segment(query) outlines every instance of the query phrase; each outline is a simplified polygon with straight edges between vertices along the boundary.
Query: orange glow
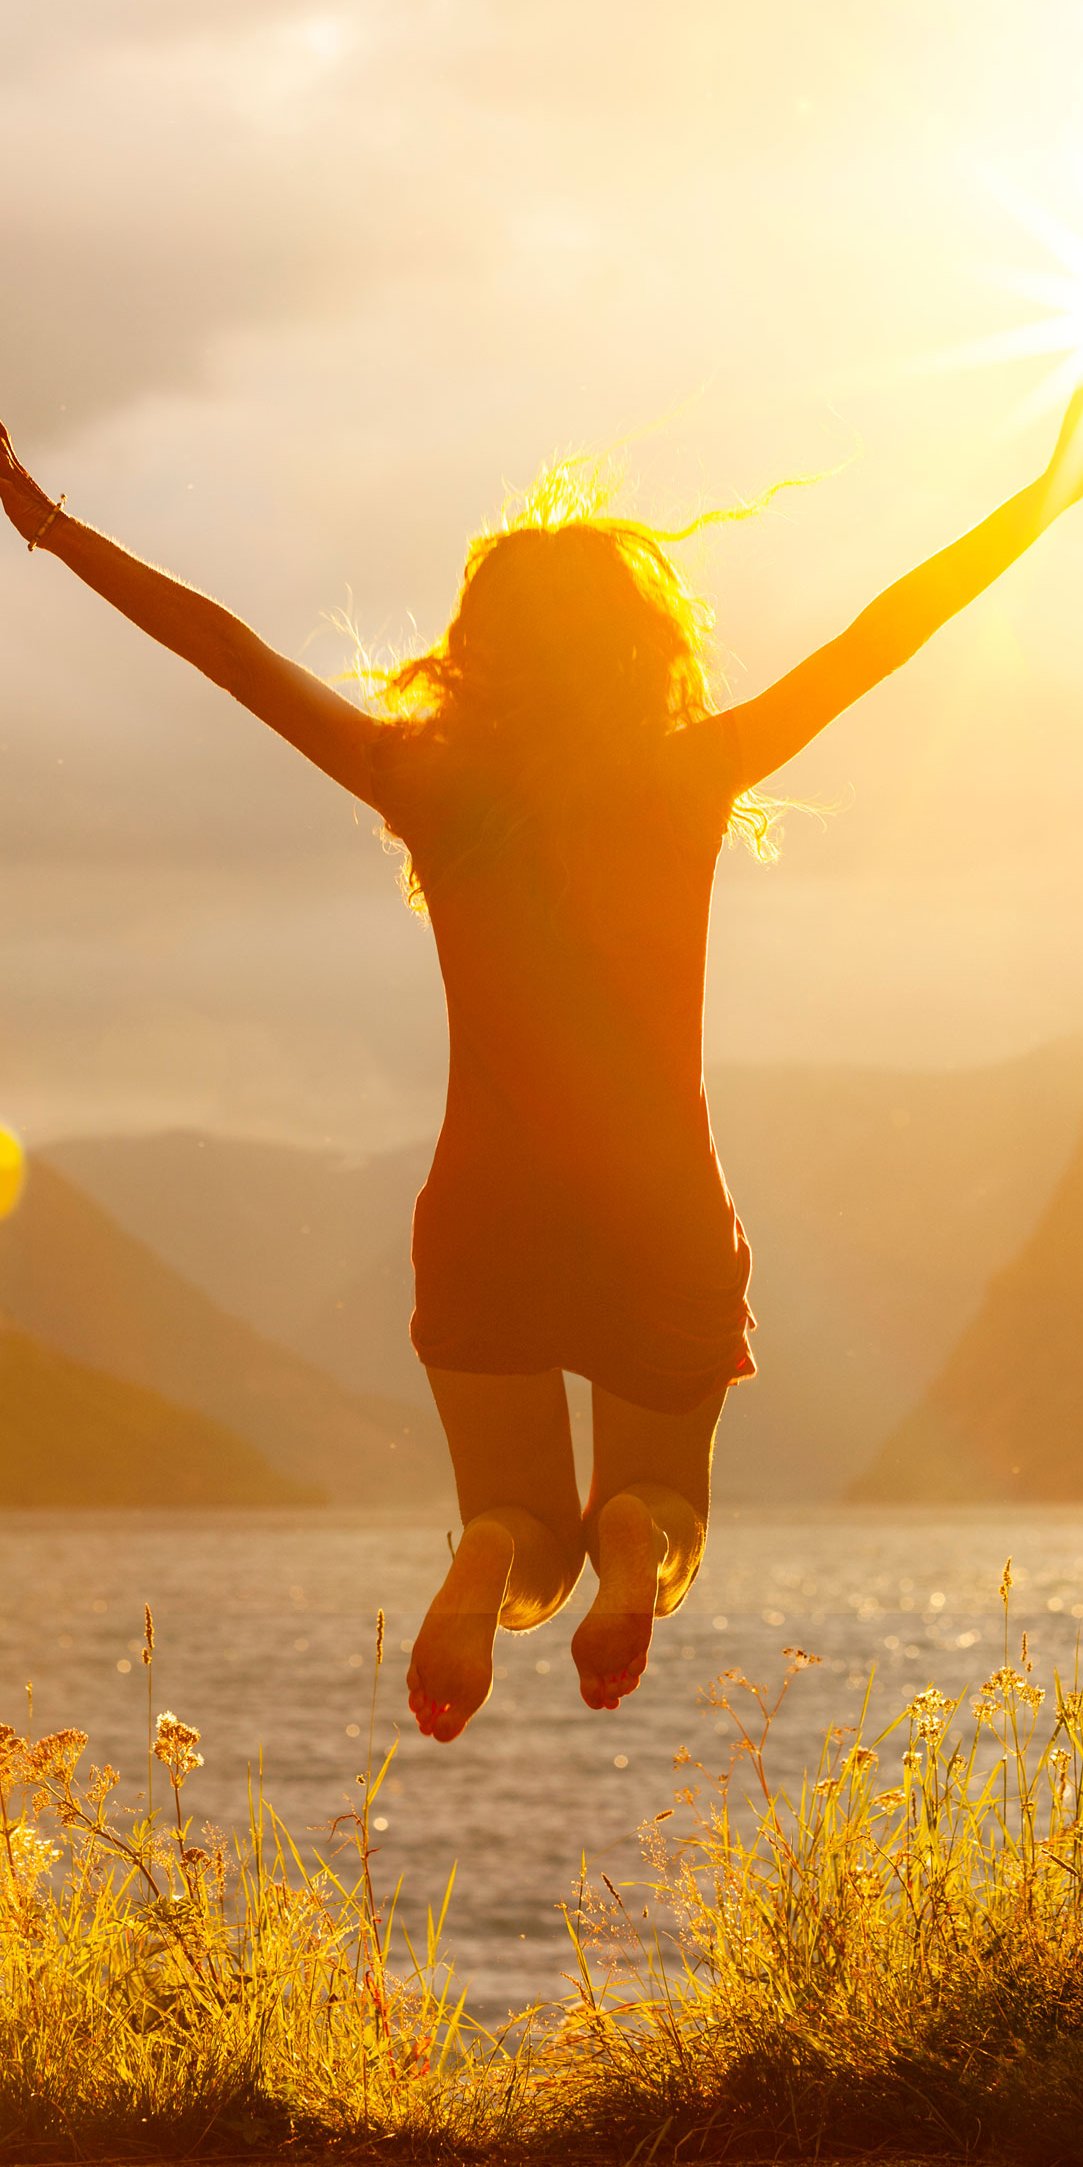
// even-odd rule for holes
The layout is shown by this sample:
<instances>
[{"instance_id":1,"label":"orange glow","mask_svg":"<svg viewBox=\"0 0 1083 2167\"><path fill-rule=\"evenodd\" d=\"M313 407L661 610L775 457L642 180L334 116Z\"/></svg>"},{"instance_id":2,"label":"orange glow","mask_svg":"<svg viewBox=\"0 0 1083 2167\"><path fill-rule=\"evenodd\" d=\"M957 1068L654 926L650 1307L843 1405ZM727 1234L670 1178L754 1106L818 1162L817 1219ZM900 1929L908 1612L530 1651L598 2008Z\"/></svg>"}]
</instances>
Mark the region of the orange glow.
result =
<instances>
[{"instance_id":1,"label":"orange glow","mask_svg":"<svg viewBox=\"0 0 1083 2167\"><path fill-rule=\"evenodd\" d=\"M6 1128L0 1126L0 1218L6 1217L15 1209L22 1191L25 1175L25 1162L22 1146L17 1136Z\"/></svg>"}]
</instances>

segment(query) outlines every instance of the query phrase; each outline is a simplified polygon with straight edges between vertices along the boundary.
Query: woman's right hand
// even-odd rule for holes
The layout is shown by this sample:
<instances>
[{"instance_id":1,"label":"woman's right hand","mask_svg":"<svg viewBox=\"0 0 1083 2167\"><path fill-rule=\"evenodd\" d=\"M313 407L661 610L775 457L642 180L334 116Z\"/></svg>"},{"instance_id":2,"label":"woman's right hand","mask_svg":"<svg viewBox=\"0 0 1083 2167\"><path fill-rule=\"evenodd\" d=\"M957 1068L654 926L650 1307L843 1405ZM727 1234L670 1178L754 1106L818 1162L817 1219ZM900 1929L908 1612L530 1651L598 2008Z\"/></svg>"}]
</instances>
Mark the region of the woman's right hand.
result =
<instances>
[{"instance_id":1,"label":"woman's right hand","mask_svg":"<svg viewBox=\"0 0 1083 2167\"><path fill-rule=\"evenodd\" d=\"M9 520L26 542L31 542L54 503L32 478L16 456L6 427L0 422L0 503Z\"/></svg>"},{"instance_id":2,"label":"woman's right hand","mask_svg":"<svg viewBox=\"0 0 1083 2167\"><path fill-rule=\"evenodd\" d=\"M1056 492L1058 510L1080 501L1083 496L1083 384L1073 395L1067 407L1056 444L1047 469L1046 479Z\"/></svg>"}]
</instances>

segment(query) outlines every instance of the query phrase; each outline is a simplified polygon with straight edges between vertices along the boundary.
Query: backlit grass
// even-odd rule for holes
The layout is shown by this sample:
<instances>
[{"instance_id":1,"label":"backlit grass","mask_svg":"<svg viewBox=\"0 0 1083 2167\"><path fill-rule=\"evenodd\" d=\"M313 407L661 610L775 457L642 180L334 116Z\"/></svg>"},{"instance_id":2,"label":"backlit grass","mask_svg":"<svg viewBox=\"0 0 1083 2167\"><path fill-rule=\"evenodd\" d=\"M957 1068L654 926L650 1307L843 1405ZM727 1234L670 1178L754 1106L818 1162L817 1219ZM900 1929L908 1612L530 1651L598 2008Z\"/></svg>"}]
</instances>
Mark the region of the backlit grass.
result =
<instances>
[{"instance_id":1,"label":"backlit grass","mask_svg":"<svg viewBox=\"0 0 1083 2167\"><path fill-rule=\"evenodd\" d=\"M773 1694L730 1672L703 1695L729 1722L734 1750L721 1773L680 1751L678 1800L644 1828L644 1884L581 1889L568 1913L578 1990L497 2038L472 2021L439 1956L440 1917L419 1950L372 1888L368 1819L391 1755L361 1780L356 1810L339 1818L322 1857L307 1867L257 1782L244 1841L191 1830L184 1789L199 1764L198 1731L166 1711L148 1724L158 1807L140 1819L122 1810L116 1770L83 1766L88 1740L76 1729L37 1739L0 1725L0 2156L22 2159L322 2150L346 2156L629 2160L813 2158L885 2148L900 2156L1078 2161L1083 2093L1083 1695L1077 1681L1040 1683L1026 1641L1011 1658L1009 1570L1003 1578L1004 1661L961 1702L927 1688L885 1730L833 1730L798 1800L776 1794L770 1776L772 1722L812 1658L795 1649ZM152 1709L153 1627L148 1615L145 1657Z\"/></svg>"}]
</instances>

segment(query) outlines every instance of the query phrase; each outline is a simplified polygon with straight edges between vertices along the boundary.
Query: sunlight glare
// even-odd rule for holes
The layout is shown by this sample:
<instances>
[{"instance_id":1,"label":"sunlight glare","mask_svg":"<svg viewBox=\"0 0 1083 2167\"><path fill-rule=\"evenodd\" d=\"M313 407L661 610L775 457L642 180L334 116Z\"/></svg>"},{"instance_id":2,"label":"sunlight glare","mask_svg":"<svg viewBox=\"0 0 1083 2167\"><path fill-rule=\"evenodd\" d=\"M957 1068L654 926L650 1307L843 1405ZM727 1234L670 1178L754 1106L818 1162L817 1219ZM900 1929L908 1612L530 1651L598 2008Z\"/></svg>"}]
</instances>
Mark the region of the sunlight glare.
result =
<instances>
[{"instance_id":1,"label":"sunlight glare","mask_svg":"<svg viewBox=\"0 0 1083 2167\"><path fill-rule=\"evenodd\" d=\"M1050 356L1052 365L1013 410L1013 427L1022 428L1064 404L1083 378L1083 235L1022 192L1015 184L987 169L982 176L986 186L1032 241L1056 259L1054 267L998 268L990 274L999 291L1016 294L1042 311L1018 323L934 354L918 365L921 369L958 371L1038 356Z\"/></svg>"}]
</instances>

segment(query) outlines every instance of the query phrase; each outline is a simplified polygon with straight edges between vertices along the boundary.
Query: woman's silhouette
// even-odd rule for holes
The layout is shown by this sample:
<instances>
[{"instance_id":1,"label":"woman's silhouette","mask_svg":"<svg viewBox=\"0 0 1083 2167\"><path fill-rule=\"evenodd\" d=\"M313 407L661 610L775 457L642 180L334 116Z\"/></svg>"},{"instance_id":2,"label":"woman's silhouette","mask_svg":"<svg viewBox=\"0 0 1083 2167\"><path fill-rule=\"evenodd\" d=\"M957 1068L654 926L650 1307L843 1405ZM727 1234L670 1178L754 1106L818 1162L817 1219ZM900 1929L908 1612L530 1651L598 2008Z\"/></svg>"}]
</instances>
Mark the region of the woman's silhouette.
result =
<instances>
[{"instance_id":1,"label":"woman's silhouette","mask_svg":"<svg viewBox=\"0 0 1083 2167\"><path fill-rule=\"evenodd\" d=\"M540 499L531 520L474 545L453 622L437 648L388 679L381 716L366 714L220 607L69 516L30 479L0 427L0 501L29 546L49 551L152 637L192 663L378 813L409 851L409 891L431 914L448 1001L450 1066L445 1124L414 1217L415 1310L411 1330L449 1440L463 1521L462 1538L413 1648L409 1703L423 1732L450 1740L489 1695L496 1626L528 1630L564 1605L589 1554L600 1586L571 1644L587 1705L614 1708L644 1672L654 1619L678 1608L704 1551L714 1430L729 1386L751 1372L748 1249L715 1153L702 1081L703 982L713 869L727 828L762 839L767 817L751 792L1001 573L1081 491L1082 393L1070 407L1048 469L970 533L888 589L842 634L757 698L719 713L710 702L701 654L705 624L656 537L642 527ZM592 1380L595 1470L585 1512L576 1489L563 1370Z\"/></svg>"}]
</instances>

